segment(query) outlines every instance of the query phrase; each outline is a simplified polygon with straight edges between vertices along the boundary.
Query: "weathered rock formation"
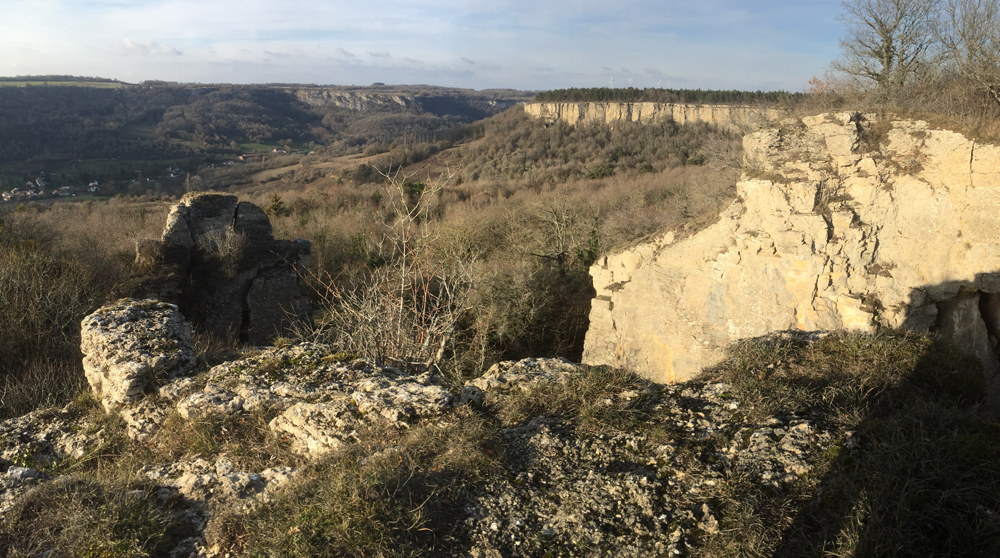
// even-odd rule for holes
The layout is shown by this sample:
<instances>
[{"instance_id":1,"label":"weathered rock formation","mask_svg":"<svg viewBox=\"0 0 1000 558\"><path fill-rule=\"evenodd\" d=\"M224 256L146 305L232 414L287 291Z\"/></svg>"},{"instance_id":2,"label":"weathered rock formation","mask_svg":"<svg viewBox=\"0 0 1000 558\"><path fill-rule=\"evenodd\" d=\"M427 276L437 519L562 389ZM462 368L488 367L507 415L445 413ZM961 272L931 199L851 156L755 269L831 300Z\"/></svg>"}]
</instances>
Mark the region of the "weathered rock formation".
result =
<instances>
[{"instance_id":1,"label":"weathered rock formation","mask_svg":"<svg viewBox=\"0 0 1000 558\"><path fill-rule=\"evenodd\" d=\"M536 102L525 104L525 112L530 116L551 122L561 120L571 124L597 123L612 124L623 122L649 123L671 120L679 124L687 124L700 122L734 129L735 125L746 121L777 118L778 112L772 109L763 109L742 105L703 105L668 103L638 102Z\"/></svg>"},{"instance_id":2,"label":"weathered rock formation","mask_svg":"<svg viewBox=\"0 0 1000 558\"><path fill-rule=\"evenodd\" d=\"M669 383L690 379L719 360L727 343L779 330L871 330L882 326L937 332L981 359L992 382L1000 366L997 355L1000 319L1000 146L983 145L954 132L932 129L923 121L872 122L861 115L847 113L784 121L780 128L761 130L744 138L748 169L737 186L739 199L721 214L719 222L688 238L677 240L672 232L603 259L591 268L596 291L584 355L586 363L629 366L655 381Z\"/></svg>"},{"instance_id":3,"label":"weathered rock formation","mask_svg":"<svg viewBox=\"0 0 1000 558\"><path fill-rule=\"evenodd\" d=\"M814 414L785 414L747 423L742 405L727 384L704 381L666 388L642 382L593 404L641 406L642 433L610 430L586 434L570 419L536 416L496 430L506 471L467 481L475 484L455 507L455 521L462 536L449 542L448 555L493 556L539 556L552 548L583 549L612 549L620 556L676 555L720 528L714 487L734 474L775 490L787 490L809 473L833 445L849 440L853 433ZM305 462L343 446L362 460L403 450L397 445L373 450L370 437L365 444L354 444L365 427L410 428L422 424L434 429L469 418L455 409L472 399L450 395L431 373L413 375L334 352L327 345L305 344L252 351L243 358L185 377L158 377L146 390L110 410L125 419L129 433L143 448L172 443L178 432L189 432L181 421L207 423L224 417L230 427L274 416L268 426L293 459L248 470L240 455L221 453L186 454L177 461L144 463L136 474L145 480L144 489L129 494L169 505L185 523L185 539L176 542L175 556L225 556L229 549L215 548L205 533L213 519L275 496L284 484L301 479ZM0 423L0 522L14 510L18 500L39 484L82 482L68 465L111 445L130 447L86 402L75 402L60 410L39 411ZM549 387L571 381L586 369L561 359L528 359L496 365L461 392L490 406L519 398L531 386ZM163 314L173 311L167 304L124 300L87 318L109 331L128 332L139 342L160 331ZM122 338L123 343L103 345L103 359L119 363L146 358ZM124 391L125 377L121 388L108 387L111 378L102 381L99 394ZM697 451L689 447L692 440L705 442Z\"/></svg>"},{"instance_id":4,"label":"weathered rock formation","mask_svg":"<svg viewBox=\"0 0 1000 558\"><path fill-rule=\"evenodd\" d=\"M161 239L140 241L137 248L137 267L140 278L136 294L177 303L182 313L198 327L222 338L235 338L254 344L265 344L275 337L285 333L298 322L310 323L312 308L301 282L300 273L307 268L311 250L310 242L305 240L287 241L274 239L270 222L263 210L250 202L239 202L236 196L208 193L185 196L171 211Z\"/></svg>"},{"instance_id":5,"label":"weathered rock formation","mask_svg":"<svg viewBox=\"0 0 1000 558\"><path fill-rule=\"evenodd\" d=\"M192 343L190 326L179 313L175 305L152 300L136 301L125 299L114 305L104 307L84 319L81 325L81 349L84 354L83 365L87 379L94 393L106 410L110 411L137 400L150 385L188 374L197 363Z\"/></svg>"}]
</instances>

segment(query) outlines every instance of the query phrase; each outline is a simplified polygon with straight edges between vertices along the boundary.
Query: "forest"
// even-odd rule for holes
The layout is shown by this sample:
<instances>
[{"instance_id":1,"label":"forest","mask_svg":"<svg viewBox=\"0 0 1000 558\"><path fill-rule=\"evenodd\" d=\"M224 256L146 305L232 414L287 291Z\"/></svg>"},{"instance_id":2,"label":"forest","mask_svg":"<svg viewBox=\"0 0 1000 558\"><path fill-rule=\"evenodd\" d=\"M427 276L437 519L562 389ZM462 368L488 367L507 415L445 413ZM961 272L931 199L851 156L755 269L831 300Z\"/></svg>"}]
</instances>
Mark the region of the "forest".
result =
<instances>
[{"instance_id":1,"label":"forest","mask_svg":"<svg viewBox=\"0 0 1000 558\"><path fill-rule=\"evenodd\" d=\"M602 87L598 88L575 88L559 89L541 92L535 96L535 100L541 102L644 102L667 103L716 104L793 104L803 100L804 94L781 91L754 91L683 89L646 88L640 89L629 86L625 88Z\"/></svg>"}]
</instances>

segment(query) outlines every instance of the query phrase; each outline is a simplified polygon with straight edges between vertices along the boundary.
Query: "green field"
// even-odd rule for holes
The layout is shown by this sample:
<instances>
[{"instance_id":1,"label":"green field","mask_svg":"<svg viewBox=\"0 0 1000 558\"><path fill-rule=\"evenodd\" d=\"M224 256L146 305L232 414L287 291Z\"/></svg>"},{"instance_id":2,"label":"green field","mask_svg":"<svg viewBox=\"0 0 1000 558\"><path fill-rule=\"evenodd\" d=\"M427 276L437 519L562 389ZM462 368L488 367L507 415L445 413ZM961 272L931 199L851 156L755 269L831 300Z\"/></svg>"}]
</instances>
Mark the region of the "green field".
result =
<instances>
[{"instance_id":1,"label":"green field","mask_svg":"<svg viewBox=\"0 0 1000 558\"><path fill-rule=\"evenodd\" d=\"M283 149L283 147L276 143L272 144L251 143L249 142L240 144L241 153L259 153L263 154L272 152L272 150L276 148Z\"/></svg>"},{"instance_id":2,"label":"green field","mask_svg":"<svg viewBox=\"0 0 1000 558\"><path fill-rule=\"evenodd\" d=\"M76 81L53 81L49 82L43 81L0 81L0 87L7 86L17 87L34 86L72 86L111 89L121 88L126 86L126 84L117 82L98 82Z\"/></svg>"}]
</instances>

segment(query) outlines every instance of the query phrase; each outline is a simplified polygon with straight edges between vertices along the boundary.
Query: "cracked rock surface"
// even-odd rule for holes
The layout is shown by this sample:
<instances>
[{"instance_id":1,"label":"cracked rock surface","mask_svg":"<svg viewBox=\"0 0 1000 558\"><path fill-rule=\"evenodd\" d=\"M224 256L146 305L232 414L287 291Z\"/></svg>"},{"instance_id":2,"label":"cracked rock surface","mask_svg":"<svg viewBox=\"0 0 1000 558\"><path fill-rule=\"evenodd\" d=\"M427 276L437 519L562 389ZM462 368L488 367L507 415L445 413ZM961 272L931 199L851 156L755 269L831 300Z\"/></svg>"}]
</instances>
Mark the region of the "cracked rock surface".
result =
<instances>
[{"instance_id":1,"label":"cracked rock surface","mask_svg":"<svg viewBox=\"0 0 1000 558\"><path fill-rule=\"evenodd\" d=\"M175 305L156 301L123 299L114 304L105 306L85 318L81 325L81 349L84 354L83 365L89 384L106 409L110 410L139 399L152 382L186 374L194 368L196 359L191 339L191 328Z\"/></svg>"},{"instance_id":2,"label":"cracked rock surface","mask_svg":"<svg viewBox=\"0 0 1000 558\"><path fill-rule=\"evenodd\" d=\"M497 422L498 471L476 481L455 505L460 512L452 555L483 556L661 556L690 555L701 539L720 530L719 492L731 478L745 479L771 491L786 491L812 472L819 458L834 445L850 439L851 433L825 422L820 415L787 413L748 423L745 407L728 384L702 380L667 387L639 381L605 394L592 405L631 409L638 414L628 428L583 429L574 414L532 415L507 423ZM272 433L293 466L247 465L230 453L185 454L170 462L145 463L136 475L154 487L151 494L165 502L183 502L193 533L174 550L174 556L224 556L203 533L221 512L248 510L294 483L304 464L349 447L356 452L368 427L397 429L436 428L462 419L455 407L467 405L486 418L535 389L549 390L565 384L569 392L589 368L558 359L529 359L498 364L454 394L446 389L433 373L414 374L335 352L331 347L313 343L258 350L194 375L178 376L165 366L132 398L102 407L121 420L119 442L147 445L169 444L179 424L253 420ZM0 521L19 498L44 482L72 482L67 466L109 445L108 418L100 408L78 401L61 409L39 411L0 423ZM125 331L142 340L143 334L167 323L172 306L136 300L137 309L121 307L88 318L107 331ZM143 360L139 344L120 336L120 353L106 351L106 361ZM131 379L109 375L95 390L95 395L128 392L111 381L117 377L123 386Z\"/></svg>"},{"instance_id":3,"label":"cracked rock surface","mask_svg":"<svg viewBox=\"0 0 1000 558\"><path fill-rule=\"evenodd\" d=\"M634 432L613 432L591 436L579 434L572 423L556 418L533 418L501 432L508 452L508 479L483 485L468 505L465 526L473 543L472 556L537 556L545 554L579 556L657 556L692 555L690 548L702 536L719 532L713 498L727 478L735 474L750 476L751 481L781 492L789 488L812 469L817 458L833 444L836 437L850 435L824 423L821 417L775 416L759 425L740 421L740 402L733 397L727 384L692 382L660 388L648 403L650 418ZM524 378L535 381L542 368L528 361L506 365L537 373ZM488 396L504 398L504 388Z\"/></svg>"}]
</instances>

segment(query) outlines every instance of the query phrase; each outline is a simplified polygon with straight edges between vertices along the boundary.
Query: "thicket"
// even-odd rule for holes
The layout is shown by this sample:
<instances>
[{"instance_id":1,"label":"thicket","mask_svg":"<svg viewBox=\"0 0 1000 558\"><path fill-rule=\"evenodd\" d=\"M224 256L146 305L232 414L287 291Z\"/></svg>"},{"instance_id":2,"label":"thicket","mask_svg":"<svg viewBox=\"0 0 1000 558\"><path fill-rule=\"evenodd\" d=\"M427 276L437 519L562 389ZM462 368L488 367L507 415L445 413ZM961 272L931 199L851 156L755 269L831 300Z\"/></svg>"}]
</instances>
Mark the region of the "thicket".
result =
<instances>
[{"instance_id":1,"label":"thicket","mask_svg":"<svg viewBox=\"0 0 1000 558\"><path fill-rule=\"evenodd\" d=\"M606 178L618 173L656 173L677 167L710 164L716 166L738 166L738 162L725 153L741 152L741 137L737 134L699 123L681 126L672 121L644 124L634 123L573 125L560 121L544 125L519 110L511 110L485 121L479 130L468 132L479 140L462 145L459 176L462 180L497 179L513 178L549 182L560 182L580 178Z\"/></svg>"},{"instance_id":2,"label":"thicket","mask_svg":"<svg viewBox=\"0 0 1000 558\"><path fill-rule=\"evenodd\" d=\"M0 206L0 356L0 418L19 416L39 406L60 404L76 396L84 386L80 351L80 323L83 317L115 296L116 287L125 280L135 253L134 243L137 238L157 236L165 220L164 206L116 201L104 203L58 204L48 207Z\"/></svg>"},{"instance_id":3,"label":"thicket","mask_svg":"<svg viewBox=\"0 0 1000 558\"><path fill-rule=\"evenodd\" d=\"M321 321L329 340L349 344L352 352L401 361L435 362L454 378L477 374L497 360L546 355L580 359L593 291L587 269L604 252L666 228L693 230L710 223L733 194L738 170L716 163L714 151L701 148L713 139L738 150L738 140L728 133L698 125L689 130L671 125L615 131L607 126L571 128L545 125L512 111L486 123L483 137L465 145L459 163L466 166L453 176L404 175L379 176L375 167L367 166L368 174L382 179L377 182L328 179L297 191L253 193L247 199L269 209L278 236L312 239L314 284L329 304ZM558 173L566 163L546 160L543 154L555 148L574 154L573 164L618 165L606 174L578 172L560 180ZM489 161L523 157L530 154L539 172L529 175L502 167L462 181ZM394 303L398 313L443 324L424 330L426 324L403 327L412 340L398 339L401 320L375 324L391 314ZM434 308L415 311L404 302L418 299ZM644 168L643 159L623 155L629 148L646 155L649 168Z\"/></svg>"}]
</instances>

